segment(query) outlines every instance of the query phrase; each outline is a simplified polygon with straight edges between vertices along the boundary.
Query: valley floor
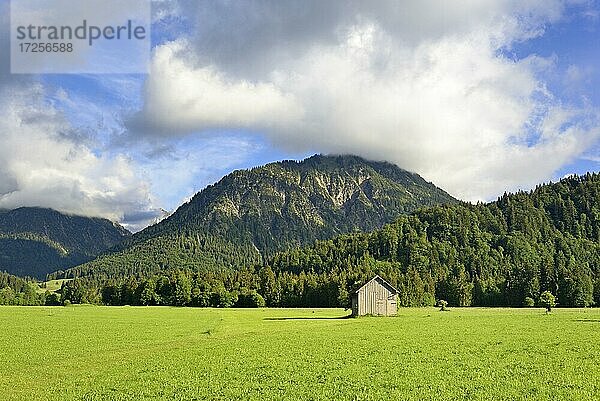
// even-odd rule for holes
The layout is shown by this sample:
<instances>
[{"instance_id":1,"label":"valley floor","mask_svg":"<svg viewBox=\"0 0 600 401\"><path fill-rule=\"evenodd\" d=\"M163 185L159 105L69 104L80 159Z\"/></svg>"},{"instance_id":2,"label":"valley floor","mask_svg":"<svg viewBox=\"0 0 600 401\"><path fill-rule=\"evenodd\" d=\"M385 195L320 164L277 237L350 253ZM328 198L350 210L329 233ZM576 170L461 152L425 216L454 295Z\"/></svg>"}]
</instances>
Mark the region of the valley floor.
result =
<instances>
[{"instance_id":1,"label":"valley floor","mask_svg":"<svg viewBox=\"0 0 600 401\"><path fill-rule=\"evenodd\" d=\"M198 309L194 308L73 306L69 307L0 307L0 400L202 400L206 399L303 400L600 400L600 309L557 309L549 316L540 309L512 309L456 308L444 313L432 308L400 309L398 317L345 319L345 311L338 309Z\"/></svg>"}]
</instances>

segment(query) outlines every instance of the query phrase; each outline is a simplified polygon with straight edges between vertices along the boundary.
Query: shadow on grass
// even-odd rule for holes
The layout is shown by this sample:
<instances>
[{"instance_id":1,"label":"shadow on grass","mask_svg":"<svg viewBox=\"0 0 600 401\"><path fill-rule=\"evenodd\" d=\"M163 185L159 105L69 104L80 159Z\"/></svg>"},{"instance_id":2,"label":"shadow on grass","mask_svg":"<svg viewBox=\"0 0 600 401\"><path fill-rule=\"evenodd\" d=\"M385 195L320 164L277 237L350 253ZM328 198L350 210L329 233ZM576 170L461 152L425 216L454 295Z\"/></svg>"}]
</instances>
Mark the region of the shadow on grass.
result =
<instances>
[{"instance_id":1,"label":"shadow on grass","mask_svg":"<svg viewBox=\"0 0 600 401\"><path fill-rule=\"evenodd\" d=\"M594 323L600 323L600 319L576 319L575 321L579 322Z\"/></svg>"},{"instance_id":2,"label":"shadow on grass","mask_svg":"<svg viewBox=\"0 0 600 401\"><path fill-rule=\"evenodd\" d=\"M273 321L296 320L339 320L348 319L352 317L351 315L345 315L347 316L335 317L267 317L262 320Z\"/></svg>"}]
</instances>

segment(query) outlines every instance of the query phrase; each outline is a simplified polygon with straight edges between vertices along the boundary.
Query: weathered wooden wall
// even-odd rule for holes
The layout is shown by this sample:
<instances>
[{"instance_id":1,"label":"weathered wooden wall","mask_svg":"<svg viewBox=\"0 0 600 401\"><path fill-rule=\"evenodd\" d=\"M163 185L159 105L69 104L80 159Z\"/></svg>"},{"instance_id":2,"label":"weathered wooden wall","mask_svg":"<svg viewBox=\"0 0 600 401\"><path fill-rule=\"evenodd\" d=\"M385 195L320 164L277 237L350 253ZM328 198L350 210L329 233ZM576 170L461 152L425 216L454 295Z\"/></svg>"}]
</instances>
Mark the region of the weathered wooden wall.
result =
<instances>
[{"instance_id":1,"label":"weathered wooden wall","mask_svg":"<svg viewBox=\"0 0 600 401\"><path fill-rule=\"evenodd\" d=\"M382 279L376 278L359 289L357 293L353 294L353 314L361 316L364 315L383 315L388 316L397 314L397 297L396 292L387 285Z\"/></svg>"}]
</instances>

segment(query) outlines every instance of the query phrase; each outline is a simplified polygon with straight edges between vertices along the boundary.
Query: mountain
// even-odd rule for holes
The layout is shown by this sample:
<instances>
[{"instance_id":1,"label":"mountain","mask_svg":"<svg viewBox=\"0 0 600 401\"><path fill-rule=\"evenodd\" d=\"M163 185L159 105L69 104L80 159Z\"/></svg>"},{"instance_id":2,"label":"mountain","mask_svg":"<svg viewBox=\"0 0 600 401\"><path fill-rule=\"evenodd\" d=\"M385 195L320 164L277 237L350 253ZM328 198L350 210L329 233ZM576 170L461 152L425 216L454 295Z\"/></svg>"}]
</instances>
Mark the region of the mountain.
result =
<instances>
[{"instance_id":1,"label":"mountain","mask_svg":"<svg viewBox=\"0 0 600 401\"><path fill-rule=\"evenodd\" d=\"M556 296L560 307L585 307L600 304L600 174L587 174L539 186L534 191L505 194L492 203L454 203L421 208L408 215L402 215L392 223L370 232L352 232L330 239L317 241L310 246L289 249L266 258L261 264L238 270L205 271L178 269L148 273L139 278L114 275L110 278L90 275L67 282L60 296L73 302L100 302L111 305L180 305L224 307L228 306L319 307L348 307L350 294L362 283L378 274L399 290L398 304L402 306L430 306L441 298L453 306L533 306L547 290Z\"/></svg>"},{"instance_id":2,"label":"mountain","mask_svg":"<svg viewBox=\"0 0 600 401\"><path fill-rule=\"evenodd\" d=\"M0 269L19 276L30 276L38 278L45 278L46 274L61 269L65 269L89 261L107 249L117 244L127 237L131 235L125 228L106 219L69 215L50 209L31 207L23 207L13 210L3 210L0 214Z\"/></svg>"},{"instance_id":3,"label":"mountain","mask_svg":"<svg viewBox=\"0 0 600 401\"><path fill-rule=\"evenodd\" d=\"M149 271L158 271L171 268L186 268L194 270L213 270L237 268L258 263L265 257L278 251L311 243L316 240L354 231L372 230L392 221L402 214L411 212L419 208L444 203L456 203L455 199L418 175L386 162L369 161L356 156L330 156L316 155L302 161L282 161L251 169L235 171L201 191L166 219L134 235L122 244L116 252L66 272L65 277L88 275L142 275Z\"/></svg>"}]
</instances>

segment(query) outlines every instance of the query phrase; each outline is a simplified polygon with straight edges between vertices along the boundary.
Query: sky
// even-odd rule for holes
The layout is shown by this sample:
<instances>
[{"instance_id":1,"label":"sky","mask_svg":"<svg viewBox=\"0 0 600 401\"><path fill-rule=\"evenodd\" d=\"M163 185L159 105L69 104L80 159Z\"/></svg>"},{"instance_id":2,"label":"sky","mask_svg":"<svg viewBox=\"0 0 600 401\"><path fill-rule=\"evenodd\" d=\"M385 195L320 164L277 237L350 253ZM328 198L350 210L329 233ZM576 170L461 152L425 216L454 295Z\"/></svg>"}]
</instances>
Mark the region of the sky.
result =
<instances>
[{"instance_id":1,"label":"sky","mask_svg":"<svg viewBox=\"0 0 600 401\"><path fill-rule=\"evenodd\" d=\"M0 0L0 208L31 206L49 207L68 213L106 217L136 232L153 221L162 209L172 211L198 191L233 170L285 159L301 159L316 153L355 154L374 160L386 160L423 176L456 197L468 201L491 201L506 191L528 190L540 183L600 169L600 77L600 5L598 1L572 0L357 1L257 1L153 1L150 65L147 74L11 74L9 59L9 1Z\"/></svg>"}]
</instances>

